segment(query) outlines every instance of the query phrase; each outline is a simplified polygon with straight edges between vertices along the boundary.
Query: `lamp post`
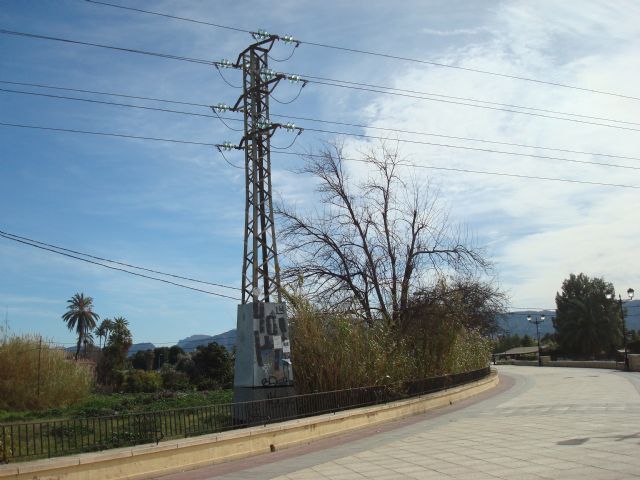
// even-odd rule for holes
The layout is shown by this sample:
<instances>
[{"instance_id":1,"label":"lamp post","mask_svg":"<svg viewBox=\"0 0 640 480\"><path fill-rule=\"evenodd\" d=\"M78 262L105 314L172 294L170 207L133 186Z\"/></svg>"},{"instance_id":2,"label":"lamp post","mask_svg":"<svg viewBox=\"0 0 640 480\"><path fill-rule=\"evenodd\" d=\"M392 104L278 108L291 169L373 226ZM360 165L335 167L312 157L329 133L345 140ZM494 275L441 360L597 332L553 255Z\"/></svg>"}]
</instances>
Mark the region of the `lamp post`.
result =
<instances>
[{"instance_id":1,"label":"lamp post","mask_svg":"<svg viewBox=\"0 0 640 480\"><path fill-rule=\"evenodd\" d=\"M619 293L619 304L621 316L622 324L623 343L624 355L624 370L629 372L629 362L627 348L627 343L626 324L624 316L623 304L622 299ZM627 293L629 300L633 300L634 294L634 288L628 288ZM613 293L610 292L606 294L607 299L615 300L615 297Z\"/></svg>"},{"instance_id":2,"label":"lamp post","mask_svg":"<svg viewBox=\"0 0 640 480\"><path fill-rule=\"evenodd\" d=\"M545 316L546 315L542 314L539 319L533 319L531 315L528 315L527 318L528 321L535 324L536 326L536 331L538 350L538 366L541 367L542 365L540 346L539 325L540 324L545 321Z\"/></svg>"}]
</instances>

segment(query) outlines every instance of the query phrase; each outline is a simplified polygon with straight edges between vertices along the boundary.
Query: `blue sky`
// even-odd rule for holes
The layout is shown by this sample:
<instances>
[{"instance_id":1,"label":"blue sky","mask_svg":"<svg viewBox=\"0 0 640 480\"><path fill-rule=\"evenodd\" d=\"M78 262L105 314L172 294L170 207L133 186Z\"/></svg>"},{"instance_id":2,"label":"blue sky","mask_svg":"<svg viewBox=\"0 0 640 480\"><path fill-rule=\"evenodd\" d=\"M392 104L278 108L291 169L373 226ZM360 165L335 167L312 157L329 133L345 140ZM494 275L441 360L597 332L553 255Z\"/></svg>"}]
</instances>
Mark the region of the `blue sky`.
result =
<instances>
[{"instance_id":1,"label":"blue sky","mask_svg":"<svg viewBox=\"0 0 640 480\"><path fill-rule=\"evenodd\" d=\"M105 257L224 284L240 284L244 190L243 172L227 166L213 148L0 127L0 230ZM381 52L638 96L640 36L637 27L640 9L636 2L404 1L350 2L128 1L122 4L254 30L262 29L307 40ZM606 277L620 290L640 286L637 248L640 229L638 210L639 190L518 179L409 168L406 173L437 188L454 221L465 225L496 262L496 274L515 307L550 307L563 279L573 271ZM122 315L130 320L135 342L171 343L193 333L214 334L235 327L236 302L113 272L0 239L0 305L15 332L39 332L58 342L73 342L61 319L66 300L77 291L94 297L96 311L104 318ZM640 158L639 132L391 96L309 85L292 105L272 104L272 112L357 123ZM0 35L0 79L164 98L207 104L233 103L240 92L224 83L213 67L68 44ZM639 101L303 45L288 62L271 64L279 70L637 122ZM0 28L213 60L233 58L252 41L246 34L109 8L80 1L5 0L0 11ZM239 133L228 130L217 120L0 92L0 121L218 143L239 140ZM412 163L640 186L638 171L406 144L400 150ZM295 172L301 161L292 156L274 155L274 188L280 200L304 209L313 206L313 180ZM551 152L553 156L630 165L633 160ZM333 137L305 131L297 146L309 149ZM284 85L276 91L279 100L289 100L298 93L295 86ZM367 142L346 138L347 153L368 147ZM354 163L351 173L355 179L366 175L366 167ZM273 53L276 58L287 57L291 47L279 45ZM292 138L282 131L273 143L286 146ZM239 85L238 74L227 70L226 79ZM0 85L5 88L52 93L41 89ZM550 154L544 150L516 149L523 153ZM380 134L370 128L351 132ZM459 140L458 145L487 146Z\"/></svg>"}]
</instances>

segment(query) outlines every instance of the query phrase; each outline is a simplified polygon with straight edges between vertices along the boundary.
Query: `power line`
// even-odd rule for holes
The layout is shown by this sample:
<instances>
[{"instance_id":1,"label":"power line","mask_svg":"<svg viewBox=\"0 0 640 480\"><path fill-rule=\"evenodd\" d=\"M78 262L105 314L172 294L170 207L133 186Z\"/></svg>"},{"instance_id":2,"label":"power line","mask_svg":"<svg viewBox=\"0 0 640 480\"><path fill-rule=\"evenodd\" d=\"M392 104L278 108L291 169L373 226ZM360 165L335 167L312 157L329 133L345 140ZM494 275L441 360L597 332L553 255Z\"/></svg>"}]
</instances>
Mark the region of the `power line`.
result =
<instances>
[{"instance_id":1,"label":"power line","mask_svg":"<svg viewBox=\"0 0 640 480\"><path fill-rule=\"evenodd\" d=\"M536 311L550 312L548 311L554 312L558 309L556 307L552 308L527 307L510 307L514 310L528 310L538 312ZM507 312L506 315L527 315L530 313L524 312ZM640 305L624 305L624 308L640 308Z\"/></svg>"},{"instance_id":2,"label":"power line","mask_svg":"<svg viewBox=\"0 0 640 480\"><path fill-rule=\"evenodd\" d=\"M403 161L399 164L410 167L445 171L465 173L480 174L494 176L509 177L516 178L559 182L611 187L637 189L640 189L640 186L616 184L559 178L535 176L519 174L514 174L503 172L496 172L449 167L445 167L417 164ZM299 153L295 152L277 152L280 154L303 156L301 157L323 158L323 155ZM362 159L346 158L342 158L342 160L368 164L372 163L371 161Z\"/></svg>"},{"instance_id":3,"label":"power line","mask_svg":"<svg viewBox=\"0 0 640 480\"><path fill-rule=\"evenodd\" d=\"M549 177L534 176L477 170L466 169L425 165L420 165L405 163L405 165L417 168L424 168L436 170L470 173L497 176L501 176L524 179L528 179L549 181L611 187L619 188L640 189L640 186L599 182L594 182L578 180ZM174 143L195 145L217 147L217 144L203 142L191 141L153 137L148 137L106 132L101 132L30 125L0 122L0 126L61 132L104 136ZM318 155L311 155L292 152L278 152L278 154L283 154L301 156L320 156ZM370 163L364 160L351 159L347 160Z\"/></svg>"},{"instance_id":4,"label":"power line","mask_svg":"<svg viewBox=\"0 0 640 480\"><path fill-rule=\"evenodd\" d=\"M441 67L456 69L464 71L478 73L512 79L559 87L581 91L605 95L634 100L640 100L640 97L631 96L607 91L575 86L558 82L547 81L520 76L512 75L472 68L434 62L393 55L379 53L356 49L341 47L318 43L301 41L300 44L304 44L363 54L388 58Z\"/></svg>"},{"instance_id":5,"label":"power line","mask_svg":"<svg viewBox=\"0 0 640 480\"><path fill-rule=\"evenodd\" d=\"M238 288L223 284L200 280L193 278L178 275L164 272L143 267L93 255L59 246L43 242L8 232L0 230L0 234L2 234L44 246L60 250L98 260L140 270L189 281L197 283L229 289L236 291L240 289Z\"/></svg>"},{"instance_id":6,"label":"power line","mask_svg":"<svg viewBox=\"0 0 640 480\"><path fill-rule=\"evenodd\" d=\"M190 112L167 109L163 108L121 103L99 100L74 97L64 96L35 92L31 92L15 90L0 88L0 92L12 93L26 95L45 97L64 100L68 100L107 105L117 106L140 109L187 115L197 116L211 118L216 118L216 116L209 114L203 114L194 112ZM239 121L236 119L226 119L230 120Z\"/></svg>"},{"instance_id":7,"label":"power line","mask_svg":"<svg viewBox=\"0 0 640 480\"><path fill-rule=\"evenodd\" d=\"M418 135L429 136L485 143L520 147L563 152L567 153L633 160L640 161L640 157L635 157L619 155L581 151L543 146L466 137L448 135L435 133L392 128L344 122L302 116L275 114L270 115L275 118L283 118L352 127ZM175 104L193 106L207 108L212 108L207 104L142 96L138 96L119 93L73 88L33 83L0 80L0 84L7 84L76 92L119 97ZM27 93L32 94L35 92L22 92L14 91L17 93ZM225 118L225 120L236 120L234 119ZM84 99L77 99L80 100L90 100Z\"/></svg>"},{"instance_id":8,"label":"power line","mask_svg":"<svg viewBox=\"0 0 640 480\"><path fill-rule=\"evenodd\" d=\"M640 157L635 157L602 153L589 152L567 149L548 147L537 145L525 144L468 137L457 136L427 132L376 126L336 121L289 115L285 115L271 114L272 117L279 118L284 118L344 126L348 126L356 128L370 129L398 133L445 138L457 140L471 141L476 142L536 149L554 151L584 155L598 156L605 157L632 160L640 161Z\"/></svg>"},{"instance_id":9,"label":"power line","mask_svg":"<svg viewBox=\"0 0 640 480\"><path fill-rule=\"evenodd\" d=\"M203 21L167 14L130 7L124 6L93 0L86 0L87 2L107 6L148 14L169 18L210 26L223 29L231 30L244 33L252 33L251 31L235 27L228 26L220 24Z\"/></svg>"},{"instance_id":10,"label":"power line","mask_svg":"<svg viewBox=\"0 0 640 480\"><path fill-rule=\"evenodd\" d=\"M618 129L632 131L640 131L640 129L609 124L556 116L538 113L515 110L507 108L495 107L487 105L478 105L459 101L447 100L440 98L434 98L406 93L400 93L390 90L400 90L382 86L372 88L361 86L356 82L348 82L351 84L347 84L340 80L335 80L326 82L310 79L310 83L343 88L361 91L377 93L415 99L459 105L496 111L502 111L512 113L570 122ZM607 121L622 123L636 123L607 119ZM583 116L578 114L563 113L565 115ZM588 118L600 118L598 117L592 117L584 116ZM314 78L305 76L305 79ZM517 107L520 108L530 108L528 107Z\"/></svg>"},{"instance_id":11,"label":"power line","mask_svg":"<svg viewBox=\"0 0 640 480\"><path fill-rule=\"evenodd\" d=\"M113 266L85 258L60 251L25 240L11 236L11 235L4 232L0 232L0 237L16 242L67 257L106 268L130 274L136 276L157 281L195 291L229 299L238 301L238 298L194 287L189 286L168 280L159 278Z\"/></svg>"},{"instance_id":12,"label":"power line","mask_svg":"<svg viewBox=\"0 0 640 480\"><path fill-rule=\"evenodd\" d=\"M566 158L547 155L541 155L530 153L515 152L476 147L449 144L397 138L391 139L379 136L321 129L306 127L302 127L306 130L321 133L325 133L358 137L363 138L385 140L391 140L405 143L418 144L448 148L516 156L583 164L625 169L640 170L640 167L617 164ZM46 97L57 99L70 100L124 107L156 111L178 114L210 118L218 118L229 128L223 120L227 120L240 122L240 119L221 117L216 113L216 115L196 113L169 109L128 104L98 100L63 96L33 92L20 91L0 88L0 92L4 92Z\"/></svg>"},{"instance_id":13,"label":"power line","mask_svg":"<svg viewBox=\"0 0 640 480\"><path fill-rule=\"evenodd\" d=\"M529 310L533 312L537 312L541 311L546 312L555 312L556 309L544 309L529 308L524 310ZM527 312L506 312L506 313L502 315L514 315L525 316L531 314Z\"/></svg>"},{"instance_id":14,"label":"power line","mask_svg":"<svg viewBox=\"0 0 640 480\"><path fill-rule=\"evenodd\" d=\"M305 75L303 77L313 83L326 84L326 85L347 87L349 85L374 88L404 93L426 96L438 97L467 102L473 102L496 106L522 109L554 114L584 118L594 120L599 120L618 123L636 125L640 125L640 123L620 120L604 117L594 116L540 108L485 100L467 97L461 97L431 92L413 90L359 82L340 80L324 77ZM472 105L464 103L452 102L457 104L482 108L480 105ZM500 109L501 110L514 113L531 114L531 113ZM345 85L333 85L333 83L320 83L322 82L337 82ZM437 99L427 98L425 99L437 101ZM551 119L557 117L547 117Z\"/></svg>"},{"instance_id":15,"label":"power line","mask_svg":"<svg viewBox=\"0 0 640 480\"><path fill-rule=\"evenodd\" d=\"M27 86L50 89L76 92L81 93L87 93L101 95L115 96L134 99L154 101L201 107L209 107L209 105L205 104L182 101L162 99L150 97L130 95L119 93L90 90L75 88L56 86L44 84L0 80L0 83L5 84Z\"/></svg>"},{"instance_id":16,"label":"power line","mask_svg":"<svg viewBox=\"0 0 640 480\"><path fill-rule=\"evenodd\" d=\"M19 124L0 122L1 126L52 131L71 133L85 134L102 136L126 138L130 139L156 141L193 145L216 147L218 145L212 143L174 139L140 136L108 132L89 131L85 130L40 126L33 125Z\"/></svg>"},{"instance_id":17,"label":"power line","mask_svg":"<svg viewBox=\"0 0 640 480\"><path fill-rule=\"evenodd\" d=\"M433 96L453 98L464 100L464 98L421 92L420 95L410 94L411 90L404 90L391 87L368 84L300 74L295 74L306 78L311 83L368 92L398 96L408 98L417 99L491 110L566 121L577 123L614 128L631 131L640 131L640 129L602 123L562 117L557 116L498 107L487 105L479 105L462 101L456 101L443 98L433 98ZM217 66L219 62L209 60L148 51L80 41L62 38L1 29L0 33L27 37L109 49L131 53L135 53L188 62ZM572 113L558 112L559 114L596 119L602 119L611 122L633 124L637 123L599 117L594 117ZM472 101L490 104L509 106L510 105L472 99ZM532 107L513 106L517 108L546 111ZM423 95L432 95L431 97Z\"/></svg>"},{"instance_id":18,"label":"power line","mask_svg":"<svg viewBox=\"0 0 640 480\"><path fill-rule=\"evenodd\" d=\"M77 346L77 341L71 342L61 342L53 340L46 340L42 339L42 345L48 348L53 349L59 348L66 349L72 346L75 347ZM143 343L151 343L156 347L160 345L165 345L178 346L179 341L158 342L152 341L146 341ZM20 349L23 351L36 351L42 349L39 347L25 347ZM99 349L100 347L95 344L95 338L93 343L89 345ZM214 337L219 335L210 335L210 337ZM137 350L140 351L145 351L143 350Z\"/></svg>"},{"instance_id":19,"label":"power line","mask_svg":"<svg viewBox=\"0 0 640 480\"><path fill-rule=\"evenodd\" d=\"M634 100L640 100L640 97L631 96L618 93L594 89L556 82L515 75L456 65L447 64L433 61L371 51L316 42L296 40L301 44L347 52L396 60L463 71L535 83L576 90L585 92L612 96ZM145 10L104 2L93 0L87 0L88 2L142 13L160 16L195 23L246 33L255 33L248 30L215 23L208 22Z\"/></svg>"},{"instance_id":20,"label":"power line","mask_svg":"<svg viewBox=\"0 0 640 480\"><path fill-rule=\"evenodd\" d=\"M369 139L374 139L386 141L390 141L450 148L501 154L544 159L566 162L593 165L636 170L640 170L640 167L589 161L565 158L516 152L512 152L483 148L439 143L397 138L393 139L379 136L364 134L353 133L304 127L305 130L321 133L325 133L357 137Z\"/></svg>"},{"instance_id":21,"label":"power line","mask_svg":"<svg viewBox=\"0 0 640 480\"><path fill-rule=\"evenodd\" d=\"M112 50L158 57L175 60L208 65L215 66L218 62L203 59L199 59L190 57L173 55L136 49L86 42L50 36L0 29L0 34L12 35L67 43L88 46L103 48Z\"/></svg>"}]
</instances>

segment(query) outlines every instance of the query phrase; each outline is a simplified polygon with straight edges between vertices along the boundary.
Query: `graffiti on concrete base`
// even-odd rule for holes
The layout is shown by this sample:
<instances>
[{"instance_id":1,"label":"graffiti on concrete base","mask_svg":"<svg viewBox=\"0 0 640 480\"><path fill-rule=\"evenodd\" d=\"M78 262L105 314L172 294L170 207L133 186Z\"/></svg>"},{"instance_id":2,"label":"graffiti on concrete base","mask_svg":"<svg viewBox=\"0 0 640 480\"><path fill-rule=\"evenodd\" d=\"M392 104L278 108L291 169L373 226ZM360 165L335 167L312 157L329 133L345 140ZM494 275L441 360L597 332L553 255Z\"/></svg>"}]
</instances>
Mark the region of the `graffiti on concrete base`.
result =
<instances>
[{"instance_id":1,"label":"graffiti on concrete base","mask_svg":"<svg viewBox=\"0 0 640 480\"><path fill-rule=\"evenodd\" d=\"M253 311L255 363L254 370L254 386L280 386L292 384L291 351L287 318L284 304L261 303L255 302Z\"/></svg>"}]
</instances>

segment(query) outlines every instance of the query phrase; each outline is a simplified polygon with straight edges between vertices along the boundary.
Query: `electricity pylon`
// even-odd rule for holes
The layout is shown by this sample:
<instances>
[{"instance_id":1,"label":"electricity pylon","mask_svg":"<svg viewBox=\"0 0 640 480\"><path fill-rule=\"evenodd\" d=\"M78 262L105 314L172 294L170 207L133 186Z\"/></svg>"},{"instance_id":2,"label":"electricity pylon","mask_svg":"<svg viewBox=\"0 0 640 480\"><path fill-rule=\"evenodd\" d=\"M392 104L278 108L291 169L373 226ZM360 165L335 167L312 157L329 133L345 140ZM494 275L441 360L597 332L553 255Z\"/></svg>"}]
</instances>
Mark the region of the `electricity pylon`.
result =
<instances>
[{"instance_id":1,"label":"electricity pylon","mask_svg":"<svg viewBox=\"0 0 640 480\"><path fill-rule=\"evenodd\" d=\"M268 54L277 38L272 37L252 45L240 54L238 62L242 64L243 80L243 93L236 105L236 109L241 103L244 116L244 137L240 145L244 146L245 158L246 191L243 268L242 275L242 303L263 301L268 302L276 296L277 302L281 302L279 265L278 261L272 200L270 140L276 128L269 120L269 95L281 78L270 74L268 66Z\"/></svg>"},{"instance_id":2,"label":"electricity pylon","mask_svg":"<svg viewBox=\"0 0 640 480\"><path fill-rule=\"evenodd\" d=\"M275 72L269 69L269 53L280 36L260 32L254 35L257 41L241 52L235 64L223 59L218 66L242 69L243 83L243 93L232 108L220 103L214 110L242 112L244 117L244 135L238 146L227 143L220 145L220 149L243 149L245 154L245 219L242 280L242 296L238 311L234 397L237 402L292 394L293 381L290 357L291 352L285 306L281 301L281 288L273 207L271 172L270 141L276 130L282 127L289 131L296 130L294 125L272 123L269 118L269 97L280 81L286 78L293 82L300 81L299 77ZM291 37L286 37L286 43L296 43ZM276 389L270 387L288 387Z\"/></svg>"}]
</instances>

